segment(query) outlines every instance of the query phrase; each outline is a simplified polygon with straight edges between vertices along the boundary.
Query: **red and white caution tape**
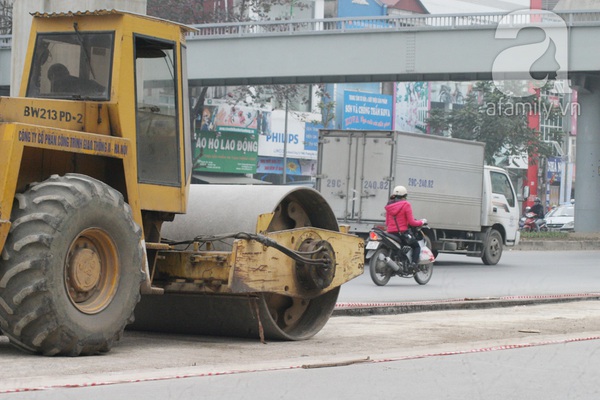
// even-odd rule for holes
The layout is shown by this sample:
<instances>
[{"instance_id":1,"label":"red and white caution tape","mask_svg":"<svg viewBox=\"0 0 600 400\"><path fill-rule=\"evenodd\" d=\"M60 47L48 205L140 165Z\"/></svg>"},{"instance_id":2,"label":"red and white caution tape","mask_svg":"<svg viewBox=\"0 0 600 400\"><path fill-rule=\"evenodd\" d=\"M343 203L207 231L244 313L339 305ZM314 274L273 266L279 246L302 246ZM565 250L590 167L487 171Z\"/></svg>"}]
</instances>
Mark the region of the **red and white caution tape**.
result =
<instances>
[{"instance_id":1,"label":"red and white caution tape","mask_svg":"<svg viewBox=\"0 0 600 400\"><path fill-rule=\"evenodd\" d=\"M583 298L600 298L600 293L584 293L580 294L568 294L546 295L532 295L514 296L492 297L466 298L462 298L435 300L410 301L402 302L344 302L336 304L335 309L364 308L389 307L393 307L413 305L438 304L443 303L472 303L478 301L488 301L492 300L497 301L534 300L541 300Z\"/></svg>"},{"instance_id":2,"label":"red and white caution tape","mask_svg":"<svg viewBox=\"0 0 600 400\"><path fill-rule=\"evenodd\" d=\"M69 384L19 388L15 389L0 390L0 394L9 393L17 393L48 390L49 389L57 389L80 388L132 383L159 381L176 379L193 378L230 375L237 374L286 370L301 369L312 367L318 367L320 364L310 365L295 365L284 367L263 368L242 370L233 370L210 372L206 372L194 374L171 375L162 377L155 377L135 379L128 379L108 381L100 381L77 384ZM479 353L496 351L528 348L547 345L562 344L595 340L600 340L600 336L591 336L591 337L551 340L532 343L508 345L503 345L466 350L431 353L412 355L390 358L372 359L368 358L345 363L332 363L324 366L340 366L349 365L357 363L377 363L419 359L425 358Z\"/></svg>"}]
</instances>

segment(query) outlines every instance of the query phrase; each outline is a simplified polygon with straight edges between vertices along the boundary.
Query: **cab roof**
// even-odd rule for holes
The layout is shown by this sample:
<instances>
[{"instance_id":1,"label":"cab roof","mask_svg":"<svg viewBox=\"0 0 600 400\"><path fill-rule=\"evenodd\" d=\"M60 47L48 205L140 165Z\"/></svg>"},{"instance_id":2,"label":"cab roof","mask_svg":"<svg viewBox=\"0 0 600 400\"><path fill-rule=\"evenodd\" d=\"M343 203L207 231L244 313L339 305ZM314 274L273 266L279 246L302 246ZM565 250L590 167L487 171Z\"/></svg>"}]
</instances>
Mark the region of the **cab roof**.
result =
<instances>
[{"instance_id":1,"label":"cab roof","mask_svg":"<svg viewBox=\"0 0 600 400\"><path fill-rule=\"evenodd\" d=\"M183 33L197 32L197 29L187 25L176 22L142 14L132 12L113 9L102 9L98 10L57 12L35 12L30 14L35 18L55 18L79 16L113 15L129 15L153 21L165 22L179 26Z\"/></svg>"}]
</instances>

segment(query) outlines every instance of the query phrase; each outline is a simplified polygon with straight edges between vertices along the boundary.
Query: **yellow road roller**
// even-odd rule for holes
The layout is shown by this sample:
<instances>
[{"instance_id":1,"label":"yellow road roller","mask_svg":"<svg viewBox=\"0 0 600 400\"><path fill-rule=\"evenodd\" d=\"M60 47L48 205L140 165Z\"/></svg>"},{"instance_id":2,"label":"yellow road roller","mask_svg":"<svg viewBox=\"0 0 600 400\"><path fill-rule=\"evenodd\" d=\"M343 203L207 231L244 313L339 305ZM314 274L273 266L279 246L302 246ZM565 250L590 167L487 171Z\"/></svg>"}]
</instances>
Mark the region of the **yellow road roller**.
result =
<instances>
[{"instance_id":1,"label":"yellow road roller","mask_svg":"<svg viewBox=\"0 0 600 400\"><path fill-rule=\"evenodd\" d=\"M187 86L185 36L192 28L163 20L115 10L79 12L34 14L23 79L18 97L0 97L0 330L16 347L35 354L74 356L108 352L127 326L142 330L251 337L263 340L304 340L316 334L326 323L336 303L341 285L364 272L363 241L339 226L329 206L316 190L304 187L249 185L191 185L192 169L190 115Z\"/></svg>"}]
</instances>

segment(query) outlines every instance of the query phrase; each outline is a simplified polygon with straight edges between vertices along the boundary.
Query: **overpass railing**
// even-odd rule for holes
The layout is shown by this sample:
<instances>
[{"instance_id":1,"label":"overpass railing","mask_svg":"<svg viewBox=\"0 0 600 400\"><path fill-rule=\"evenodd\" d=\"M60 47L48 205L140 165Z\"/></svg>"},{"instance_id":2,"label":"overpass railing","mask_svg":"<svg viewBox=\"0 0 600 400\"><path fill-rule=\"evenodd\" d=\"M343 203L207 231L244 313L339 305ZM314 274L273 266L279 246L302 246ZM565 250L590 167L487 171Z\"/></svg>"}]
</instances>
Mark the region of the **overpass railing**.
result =
<instances>
[{"instance_id":1,"label":"overpass railing","mask_svg":"<svg viewBox=\"0 0 600 400\"><path fill-rule=\"evenodd\" d=\"M273 35L297 35L339 33L364 33L370 31L400 30L405 31L445 30L472 29L494 29L502 22L504 26L525 27L530 25L534 22L548 24L565 24L569 27L578 26L600 26L600 10L570 11L552 12L533 10L523 10L523 12L509 13L444 14L422 15L403 15L296 20L258 21L230 23L192 24L198 30L187 35L189 40L200 39ZM0 48L10 48L12 41L11 35L0 35Z\"/></svg>"},{"instance_id":2,"label":"overpass railing","mask_svg":"<svg viewBox=\"0 0 600 400\"><path fill-rule=\"evenodd\" d=\"M190 25L198 30L189 34L188 39L200 39L273 35L296 35L338 33L364 33L368 31L396 30L409 31L475 29L495 29L502 21L502 26L523 27L541 23L548 26L565 24L569 26L600 26L600 10L552 12L535 10L523 10L523 12L509 13L446 14L424 15L403 15L296 20L258 21L230 23L196 24Z\"/></svg>"}]
</instances>

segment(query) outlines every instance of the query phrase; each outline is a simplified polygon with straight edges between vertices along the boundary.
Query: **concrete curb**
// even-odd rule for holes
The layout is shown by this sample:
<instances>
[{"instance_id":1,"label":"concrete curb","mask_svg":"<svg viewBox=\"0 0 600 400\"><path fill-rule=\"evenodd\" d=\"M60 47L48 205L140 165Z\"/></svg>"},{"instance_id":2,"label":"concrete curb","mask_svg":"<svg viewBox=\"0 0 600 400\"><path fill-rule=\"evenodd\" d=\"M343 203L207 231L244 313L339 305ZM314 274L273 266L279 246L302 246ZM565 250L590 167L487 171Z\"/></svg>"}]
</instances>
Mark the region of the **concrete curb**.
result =
<instances>
[{"instance_id":1,"label":"concrete curb","mask_svg":"<svg viewBox=\"0 0 600 400\"><path fill-rule=\"evenodd\" d=\"M528 240L522 241L516 247L505 247L505 250L539 251L563 251L586 250L600 250L600 240Z\"/></svg>"},{"instance_id":2,"label":"concrete curb","mask_svg":"<svg viewBox=\"0 0 600 400\"><path fill-rule=\"evenodd\" d=\"M501 308L542 304L600 300L600 294L596 293L595 294L543 296L530 296L495 298L467 299L443 301L433 301L375 304L377 303L338 303L331 316L358 316L389 315L433 311L462 310L469 310Z\"/></svg>"}]
</instances>

